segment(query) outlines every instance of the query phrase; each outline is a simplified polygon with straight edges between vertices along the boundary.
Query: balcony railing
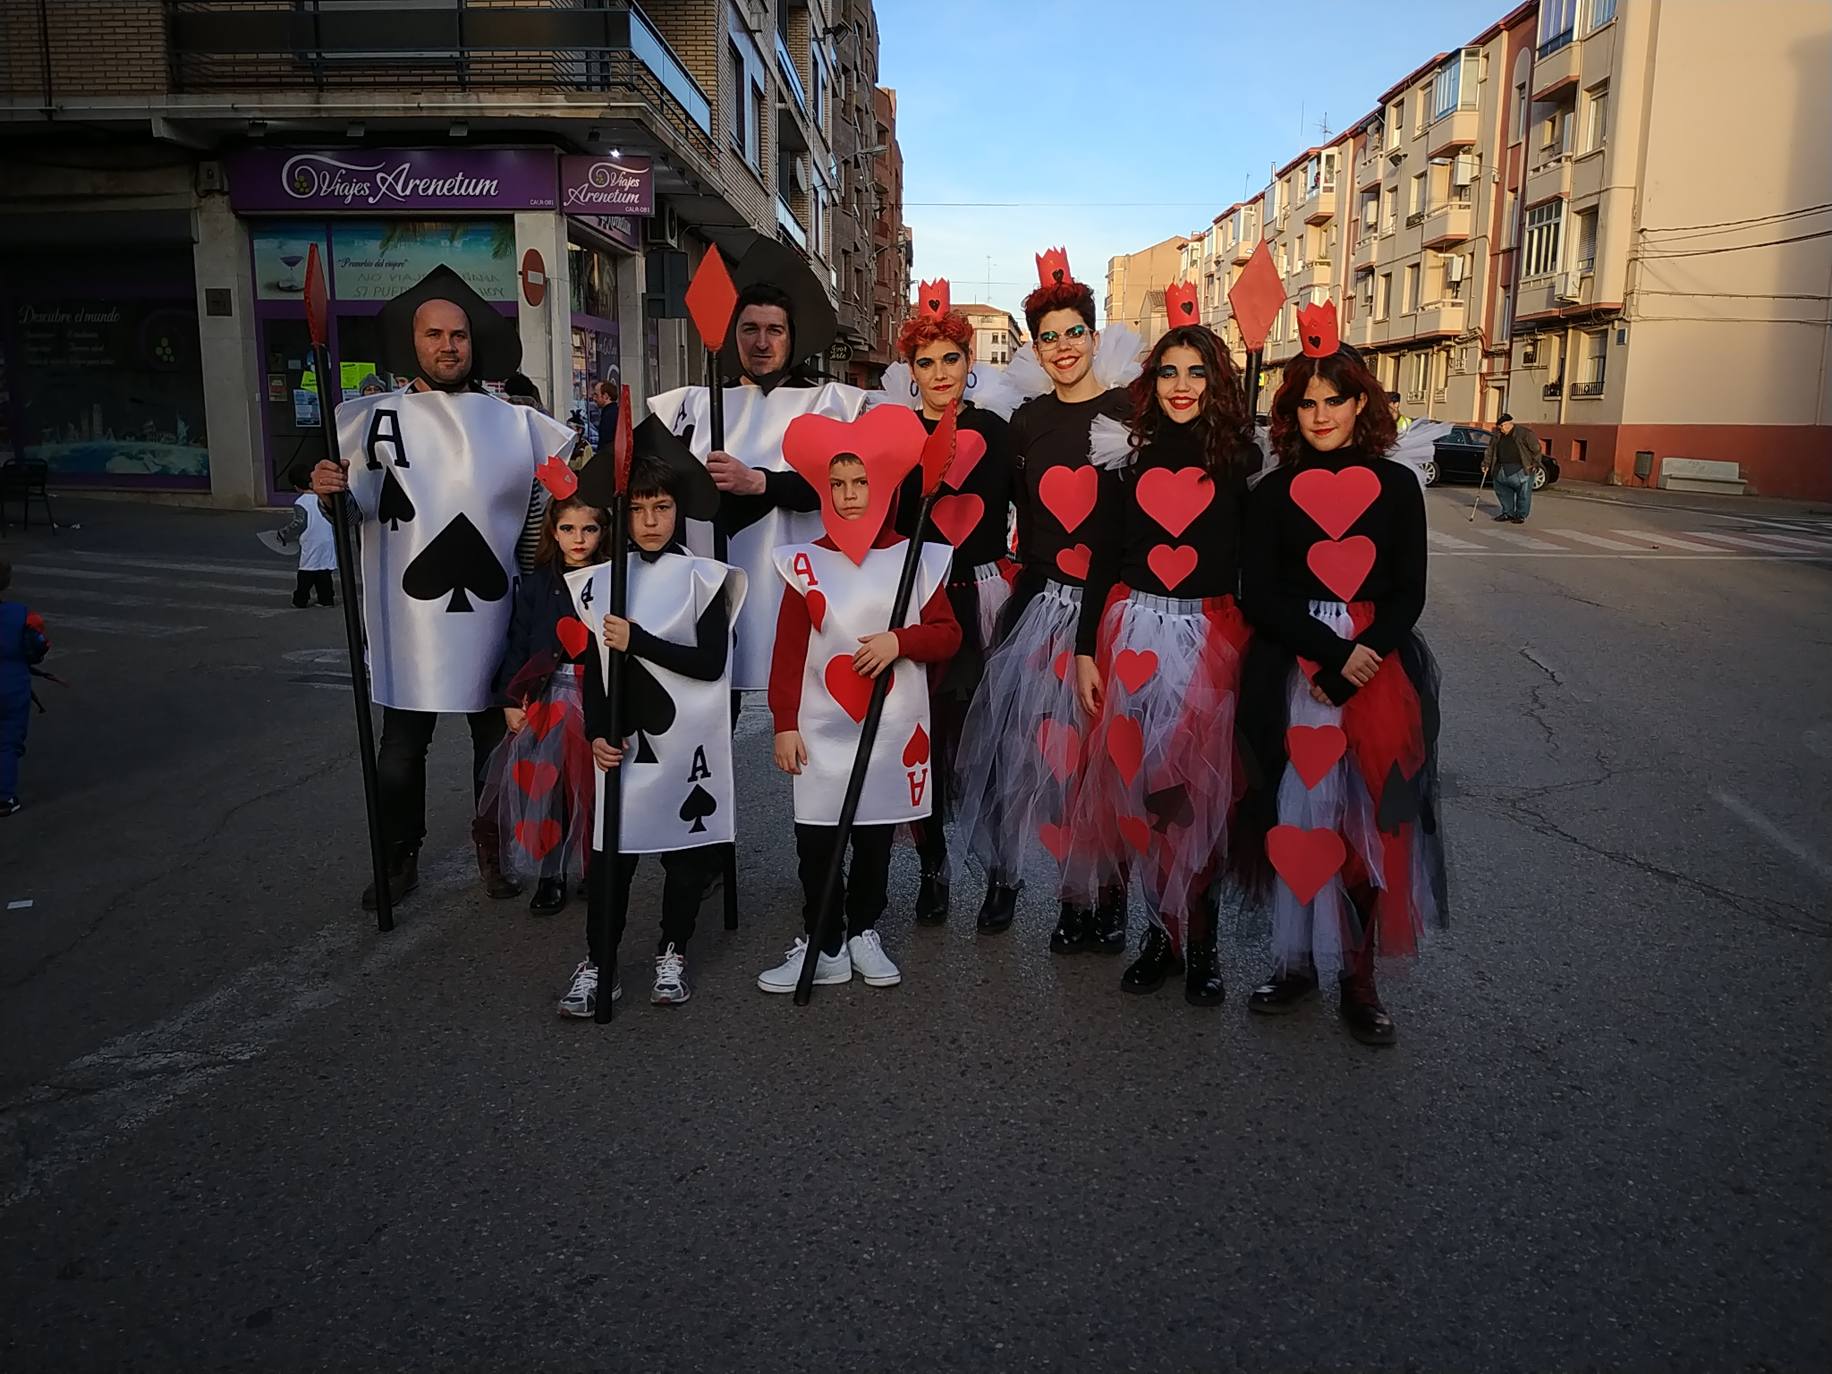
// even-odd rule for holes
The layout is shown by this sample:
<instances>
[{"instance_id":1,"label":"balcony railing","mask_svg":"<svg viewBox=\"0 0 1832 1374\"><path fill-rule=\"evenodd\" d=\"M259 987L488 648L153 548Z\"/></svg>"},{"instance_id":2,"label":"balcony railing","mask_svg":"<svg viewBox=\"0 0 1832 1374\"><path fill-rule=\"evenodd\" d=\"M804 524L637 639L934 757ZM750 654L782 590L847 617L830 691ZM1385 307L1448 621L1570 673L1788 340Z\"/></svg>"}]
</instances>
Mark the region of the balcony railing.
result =
<instances>
[{"instance_id":1,"label":"balcony railing","mask_svg":"<svg viewBox=\"0 0 1832 1374\"><path fill-rule=\"evenodd\" d=\"M775 52L779 71L794 97L796 104L805 116L808 106L804 89L785 39L779 32L775 39Z\"/></svg>"},{"instance_id":2,"label":"balcony railing","mask_svg":"<svg viewBox=\"0 0 1832 1374\"><path fill-rule=\"evenodd\" d=\"M1603 396L1604 391L1604 382L1599 380L1574 383L1571 388L1570 395L1574 398L1591 398Z\"/></svg>"},{"instance_id":3,"label":"balcony railing","mask_svg":"<svg viewBox=\"0 0 1832 1374\"><path fill-rule=\"evenodd\" d=\"M1567 28L1561 32L1553 35L1539 45L1537 51L1537 57L1543 59L1552 55L1570 44L1573 40L1574 32L1573 28Z\"/></svg>"}]
</instances>

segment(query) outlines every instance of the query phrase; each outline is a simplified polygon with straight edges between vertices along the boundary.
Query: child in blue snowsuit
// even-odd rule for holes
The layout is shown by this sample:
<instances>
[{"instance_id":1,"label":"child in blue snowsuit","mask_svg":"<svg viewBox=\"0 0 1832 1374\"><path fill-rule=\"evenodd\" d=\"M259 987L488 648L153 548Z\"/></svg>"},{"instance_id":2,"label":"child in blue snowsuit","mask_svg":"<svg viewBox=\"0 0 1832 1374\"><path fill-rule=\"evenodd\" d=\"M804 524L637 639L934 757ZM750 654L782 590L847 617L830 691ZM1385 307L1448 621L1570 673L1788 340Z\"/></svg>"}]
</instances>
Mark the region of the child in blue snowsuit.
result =
<instances>
[{"instance_id":1,"label":"child in blue snowsuit","mask_svg":"<svg viewBox=\"0 0 1832 1374\"><path fill-rule=\"evenodd\" d=\"M18 793L19 760L23 757L32 696L30 668L44 659L50 645L41 618L20 603L4 600L4 593L10 585L12 573L11 563L0 559L0 817L8 816L19 810Z\"/></svg>"}]
</instances>

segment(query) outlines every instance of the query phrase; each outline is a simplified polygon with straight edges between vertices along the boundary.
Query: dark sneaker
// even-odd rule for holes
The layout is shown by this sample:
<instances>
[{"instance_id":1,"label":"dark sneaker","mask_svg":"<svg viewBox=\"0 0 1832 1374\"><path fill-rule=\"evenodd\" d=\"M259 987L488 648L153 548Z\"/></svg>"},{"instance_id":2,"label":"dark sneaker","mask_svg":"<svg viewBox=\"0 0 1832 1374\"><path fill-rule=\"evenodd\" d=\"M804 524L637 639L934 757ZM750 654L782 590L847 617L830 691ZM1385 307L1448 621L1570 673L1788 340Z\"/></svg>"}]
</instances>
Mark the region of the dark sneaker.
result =
<instances>
[{"instance_id":1,"label":"dark sneaker","mask_svg":"<svg viewBox=\"0 0 1832 1374\"><path fill-rule=\"evenodd\" d=\"M1315 971L1291 971L1275 974L1251 992L1248 1003L1250 1010L1264 1014L1283 1014L1291 1012L1304 1002L1318 994L1319 986Z\"/></svg>"}]
</instances>

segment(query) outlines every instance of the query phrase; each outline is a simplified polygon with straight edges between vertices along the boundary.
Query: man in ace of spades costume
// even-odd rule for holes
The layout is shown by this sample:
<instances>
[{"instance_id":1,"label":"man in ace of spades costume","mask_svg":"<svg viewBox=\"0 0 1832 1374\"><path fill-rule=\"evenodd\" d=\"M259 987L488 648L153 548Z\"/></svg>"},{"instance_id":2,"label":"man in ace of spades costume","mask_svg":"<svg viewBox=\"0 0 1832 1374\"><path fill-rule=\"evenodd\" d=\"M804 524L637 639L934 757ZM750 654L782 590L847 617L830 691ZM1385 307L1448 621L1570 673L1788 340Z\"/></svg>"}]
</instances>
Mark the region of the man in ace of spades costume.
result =
<instances>
[{"instance_id":1,"label":"man in ace of spades costume","mask_svg":"<svg viewBox=\"0 0 1832 1374\"><path fill-rule=\"evenodd\" d=\"M482 767L505 731L504 714L492 704L490 681L502 651L517 573L517 544L544 511L535 476L544 459L564 460L576 440L571 430L532 407L513 405L482 390L481 381L506 379L520 365L521 345L514 323L497 312L450 268L442 265L384 307L380 317L383 367L412 380L405 390L344 401L336 412L341 463L324 460L313 469L311 490L325 500L347 488L361 543L364 620L372 697L384 712L376 767L390 897L397 901L417 885L417 854L425 834L426 754L440 713L466 714L472 742L474 792L481 787ZM519 889L501 873L499 838L487 820L473 827L480 874L491 897L514 896ZM362 899L373 908L373 884Z\"/></svg>"},{"instance_id":2,"label":"man in ace of spades costume","mask_svg":"<svg viewBox=\"0 0 1832 1374\"><path fill-rule=\"evenodd\" d=\"M688 522L686 544L694 554L718 557L748 574L750 591L737 618L731 687L742 692L766 689L782 584L773 567L772 550L781 545L813 541L821 535L821 497L782 459L782 439L789 422L806 413L851 421L864 409L866 393L845 384L816 382L799 364L825 351L838 330L835 311L809 270L783 245L760 239L744 252L731 276L738 293L730 336L722 355L723 375L739 380L724 391L724 448L712 450L708 388L697 385L652 396L648 405L707 467L722 495L716 522Z\"/></svg>"}]
</instances>

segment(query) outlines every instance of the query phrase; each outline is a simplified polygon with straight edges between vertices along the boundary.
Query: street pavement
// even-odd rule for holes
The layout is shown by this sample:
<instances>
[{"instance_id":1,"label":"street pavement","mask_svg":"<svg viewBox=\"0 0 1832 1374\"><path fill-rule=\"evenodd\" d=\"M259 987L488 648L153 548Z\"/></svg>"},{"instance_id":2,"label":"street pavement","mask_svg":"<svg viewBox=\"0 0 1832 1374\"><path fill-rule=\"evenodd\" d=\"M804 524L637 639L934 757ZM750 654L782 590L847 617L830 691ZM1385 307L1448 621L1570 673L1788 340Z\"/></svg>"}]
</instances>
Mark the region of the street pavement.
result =
<instances>
[{"instance_id":1,"label":"street pavement","mask_svg":"<svg viewBox=\"0 0 1832 1374\"><path fill-rule=\"evenodd\" d=\"M435 741L422 884L385 937L356 906L367 861L339 614L290 608L291 569L253 539L280 519L101 501L64 503L82 529L7 533L17 596L45 613L55 645L25 768L24 809L0 829L0 1364L3 1370L1001 1369L1818 1370L1828 1368L1828 934L1832 932L1832 512L1767 503L1677 503L1577 488L1541 493L1525 528L1467 519L1470 488L1431 491L1432 596L1422 625L1445 670L1444 752L1454 925L1384 990L1402 1039L1391 1052L1352 1043L1326 1003L1279 1021L1250 1017L1244 995L1267 966L1264 930L1249 911L1227 918L1223 1008L1121 994L1118 959L1050 956L1048 878L1039 869L1008 935L976 936L969 881L945 930L912 929L913 857L899 852L885 943L907 975L900 989L825 988L806 1010L753 988L798 927L787 783L771 771L761 701L740 720L741 929L724 933L713 898L692 949L693 1002L659 1010L645 1000L657 875L640 873L614 1024L562 1021L553 1005L582 949L582 903L547 921L478 891L466 845L465 731L448 720Z\"/></svg>"}]
</instances>

